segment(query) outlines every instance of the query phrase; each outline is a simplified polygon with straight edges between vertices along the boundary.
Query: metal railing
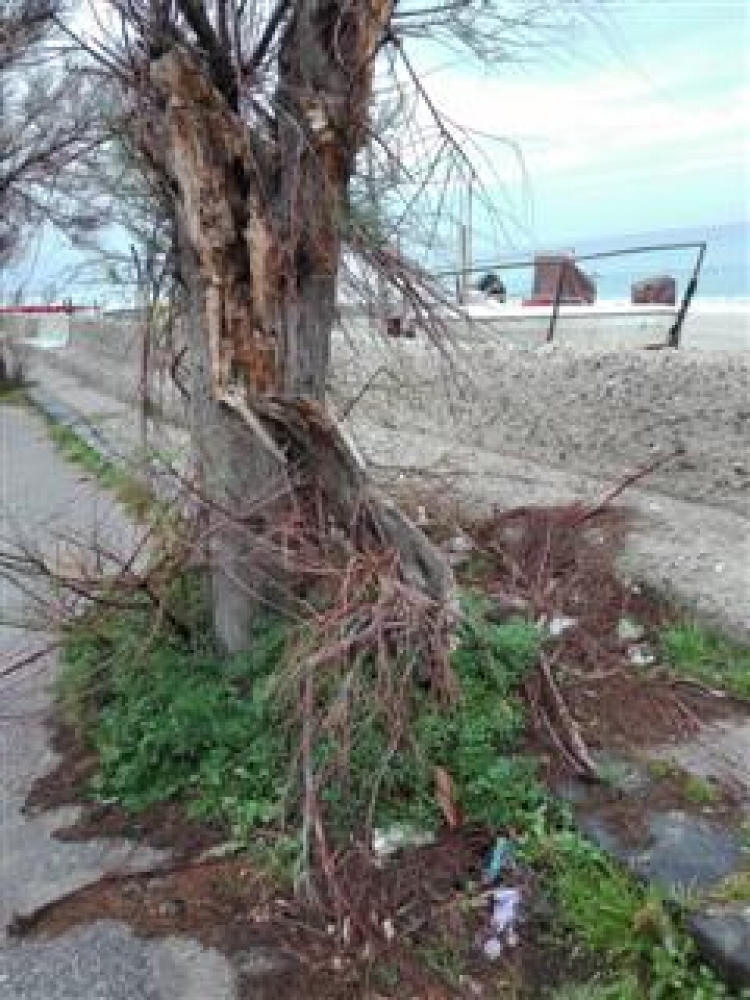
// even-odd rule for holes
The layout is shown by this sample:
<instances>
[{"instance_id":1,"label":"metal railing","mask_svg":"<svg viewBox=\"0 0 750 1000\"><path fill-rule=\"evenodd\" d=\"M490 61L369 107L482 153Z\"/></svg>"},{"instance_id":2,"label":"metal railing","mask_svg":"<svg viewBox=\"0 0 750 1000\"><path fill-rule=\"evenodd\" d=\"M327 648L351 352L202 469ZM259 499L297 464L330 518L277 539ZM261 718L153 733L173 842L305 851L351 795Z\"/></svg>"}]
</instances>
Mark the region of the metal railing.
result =
<instances>
[{"instance_id":1,"label":"metal railing","mask_svg":"<svg viewBox=\"0 0 750 1000\"><path fill-rule=\"evenodd\" d=\"M617 250L609 250L577 254L573 251L545 254L544 256L574 265L588 262L642 254L682 250L694 250L696 255L691 274L677 308L675 319L669 330L667 341L669 347L679 347L682 326L697 288L707 246L707 241L686 241L680 242L646 244L627 247ZM467 286L467 278L472 275L483 275L490 272L534 267L535 259L527 258L497 261L458 269L449 269L432 272L435 279L456 278L457 299L461 300L461 289ZM565 268L560 266L547 337L547 341L552 342L559 317L564 282Z\"/></svg>"}]
</instances>

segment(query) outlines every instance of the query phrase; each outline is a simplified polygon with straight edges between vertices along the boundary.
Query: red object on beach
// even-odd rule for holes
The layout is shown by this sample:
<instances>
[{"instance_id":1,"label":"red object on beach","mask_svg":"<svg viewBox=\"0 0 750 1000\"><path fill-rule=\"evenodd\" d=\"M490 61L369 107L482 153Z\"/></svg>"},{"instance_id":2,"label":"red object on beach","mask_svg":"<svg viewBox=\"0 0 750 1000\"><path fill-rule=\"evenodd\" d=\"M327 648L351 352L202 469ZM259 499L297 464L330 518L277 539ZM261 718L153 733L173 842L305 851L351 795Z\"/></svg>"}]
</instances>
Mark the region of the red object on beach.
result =
<instances>
[{"instance_id":1,"label":"red object on beach","mask_svg":"<svg viewBox=\"0 0 750 1000\"><path fill-rule=\"evenodd\" d=\"M88 310L91 307L81 306L74 306L71 304L63 305L29 305L7 306L0 306L0 314L11 315L59 314L63 313L66 314Z\"/></svg>"},{"instance_id":2,"label":"red object on beach","mask_svg":"<svg viewBox=\"0 0 750 1000\"><path fill-rule=\"evenodd\" d=\"M557 296L564 304L592 304L596 298L596 285L592 278L577 265L573 256L565 253L555 255L537 255L534 260L534 274L532 296L523 304L536 305L553 305Z\"/></svg>"}]
</instances>

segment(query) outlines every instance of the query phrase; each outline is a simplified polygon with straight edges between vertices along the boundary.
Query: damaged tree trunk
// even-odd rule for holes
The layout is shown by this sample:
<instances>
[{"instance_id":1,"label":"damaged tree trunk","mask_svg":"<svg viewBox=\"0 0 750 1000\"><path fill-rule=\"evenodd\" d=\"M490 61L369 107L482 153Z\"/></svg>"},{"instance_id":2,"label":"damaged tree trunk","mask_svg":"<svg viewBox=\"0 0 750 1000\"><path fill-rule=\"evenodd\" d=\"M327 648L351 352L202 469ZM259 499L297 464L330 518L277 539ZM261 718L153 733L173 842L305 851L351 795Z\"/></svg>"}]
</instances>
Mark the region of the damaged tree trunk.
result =
<instances>
[{"instance_id":1,"label":"damaged tree trunk","mask_svg":"<svg viewBox=\"0 0 750 1000\"><path fill-rule=\"evenodd\" d=\"M212 502L211 548L215 632L230 651L243 648L259 601L283 601L284 568L277 554L263 545L264 527L294 502L294 490L303 482L322 490L339 526L358 535L358 543L397 548L403 577L438 601L444 599L451 581L446 564L419 530L369 488L360 460L325 413L325 388L335 315L341 227L346 217L349 181L366 132L374 55L391 7L306 0L296 7L281 41L274 127L261 139L250 130L225 93L212 84L195 55L175 47L150 65L151 79L161 96L162 120L141 138L153 162L162 162L175 194L180 266L186 301L186 330L192 361L191 421L205 492Z\"/></svg>"}]
</instances>

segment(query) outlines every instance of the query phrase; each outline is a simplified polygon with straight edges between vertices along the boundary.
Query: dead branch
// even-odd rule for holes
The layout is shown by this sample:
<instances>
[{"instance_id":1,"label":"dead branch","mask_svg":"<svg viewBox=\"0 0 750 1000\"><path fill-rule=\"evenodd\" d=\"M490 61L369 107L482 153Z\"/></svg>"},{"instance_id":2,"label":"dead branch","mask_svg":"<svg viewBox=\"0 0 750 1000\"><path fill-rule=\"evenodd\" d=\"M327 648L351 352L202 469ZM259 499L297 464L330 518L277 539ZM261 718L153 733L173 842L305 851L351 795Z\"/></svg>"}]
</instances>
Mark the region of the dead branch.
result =
<instances>
[{"instance_id":1,"label":"dead branch","mask_svg":"<svg viewBox=\"0 0 750 1000\"><path fill-rule=\"evenodd\" d=\"M551 661L546 655L542 654L539 664L539 669L542 685L542 699L545 703L551 719L555 721L555 728L566 751L575 763L579 771L594 780L599 780L599 768L593 760L582 737L578 726L570 712L552 674Z\"/></svg>"}]
</instances>

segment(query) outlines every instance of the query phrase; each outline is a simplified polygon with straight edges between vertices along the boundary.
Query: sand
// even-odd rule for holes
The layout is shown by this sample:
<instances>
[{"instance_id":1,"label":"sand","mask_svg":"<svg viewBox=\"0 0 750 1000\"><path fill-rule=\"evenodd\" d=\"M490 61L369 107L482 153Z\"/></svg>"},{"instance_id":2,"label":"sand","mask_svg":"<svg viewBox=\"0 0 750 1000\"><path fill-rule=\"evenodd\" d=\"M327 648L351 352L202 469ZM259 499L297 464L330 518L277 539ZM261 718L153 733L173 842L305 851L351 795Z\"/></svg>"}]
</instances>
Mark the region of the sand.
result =
<instances>
[{"instance_id":1,"label":"sand","mask_svg":"<svg viewBox=\"0 0 750 1000\"><path fill-rule=\"evenodd\" d=\"M601 352L592 347L571 348L560 345L526 350L510 349L496 338L481 336L452 345L450 358L442 358L428 344L411 341L350 342L342 336L335 343L333 384L339 407L345 409L370 378L372 383L352 411L359 420L436 435L444 441L530 461L548 467L610 480L679 449L683 454L649 478L648 487L676 498L710 504L750 517L750 352L685 348L678 351L621 350ZM705 320L695 316L691 337L711 338L717 319L713 314Z\"/></svg>"},{"instance_id":2,"label":"sand","mask_svg":"<svg viewBox=\"0 0 750 1000\"><path fill-rule=\"evenodd\" d=\"M330 399L341 414L350 411L344 424L379 479L396 489L423 490L427 498L485 509L595 499L638 467L682 448L681 454L621 498L636 511L639 525L627 548L633 574L669 591L708 618L750 639L750 351L718 349L710 345L742 343L748 325L746 309L696 310L686 330L686 347L678 351L598 350L595 344L512 350L497 337L475 332L450 346L448 360L422 342L369 339L360 328L351 340L339 333L334 339ZM97 387L99 398L90 416L107 409L106 396L121 398L128 408L137 389L137 351L117 355L98 347L90 334L62 351L46 352L37 359L41 383L67 378L61 393L70 393L71 380ZM174 391L174 419L179 419L180 396ZM78 383L73 395L80 403L83 387Z\"/></svg>"},{"instance_id":3,"label":"sand","mask_svg":"<svg viewBox=\"0 0 750 1000\"><path fill-rule=\"evenodd\" d=\"M696 348L652 352L640 350L597 351L595 347L518 350L483 336L455 346L452 359L441 359L434 349L418 342L351 342L342 336L335 339L332 396L353 439L382 484L402 495L470 514L529 504L555 504L579 500L595 502L633 471L679 450L680 454L617 499L633 512L634 528L622 557L622 571L671 595L693 613L744 640L750 640L750 352ZM718 329L736 341L739 327L728 319L694 317L693 334L706 343Z\"/></svg>"}]
</instances>

